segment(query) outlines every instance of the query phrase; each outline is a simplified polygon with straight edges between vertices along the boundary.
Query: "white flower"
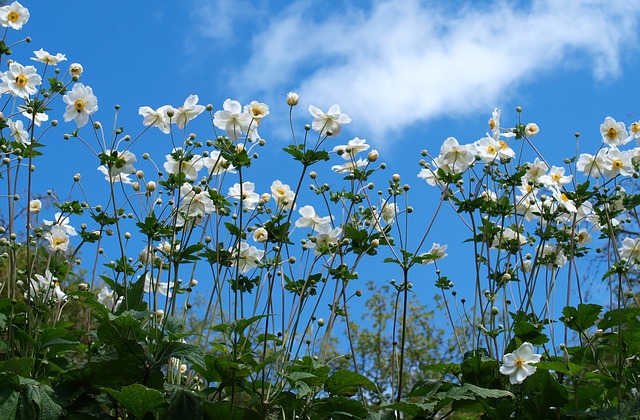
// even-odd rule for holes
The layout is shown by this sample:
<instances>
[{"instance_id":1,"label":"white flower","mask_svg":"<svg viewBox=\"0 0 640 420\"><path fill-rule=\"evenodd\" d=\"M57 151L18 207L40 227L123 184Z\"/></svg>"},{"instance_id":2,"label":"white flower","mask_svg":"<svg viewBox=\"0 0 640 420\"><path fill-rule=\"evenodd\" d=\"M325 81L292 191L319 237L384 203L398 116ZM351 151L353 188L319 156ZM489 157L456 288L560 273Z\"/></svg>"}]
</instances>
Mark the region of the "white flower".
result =
<instances>
[{"instance_id":1,"label":"white flower","mask_svg":"<svg viewBox=\"0 0 640 420\"><path fill-rule=\"evenodd\" d=\"M254 120L258 121L259 125L259 120L268 115L269 113L269 108L266 104L257 102L258 101L253 101L249 105L244 106L244 112L248 113Z\"/></svg>"},{"instance_id":2,"label":"white flower","mask_svg":"<svg viewBox=\"0 0 640 420\"><path fill-rule=\"evenodd\" d=\"M565 193L555 189L553 191L553 196L558 204L566 210L571 213L576 213L577 209L574 202L567 197Z\"/></svg>"},{"instance_id":3,"label":"white flower","mask_svg":"<svg viewBox=\"0 0 640 420\"><path fill-rule=\"evenodd\" d=\"M11 131L10 138L12 138L17 142L24 146L27 146L31 144L30 138L29 134L24 128L23 122L21 120L13 121L11 119L7 119L7 122Z\"/></svg>"},{"instance_id":4,"label":"white flower","mask_svg":"<svg viewBox=\"0 0 640 420\"><path fill-rule=\"evenodd\" d=\"M476 151L480 156L484 162L489 162L494 161L497 159L501 161L504 160L511 159L515 156L515 152L511 149L505 141L501 140L496 140L491 137L486 137L476 142L475 145Z\"/></svg>"},{"instance_id":5,"label":"white flower","mask_svg":"<svg viewBox=\"0 0 640 420\"><path fill-rule=\"evenodd\" d=\"M16 62L11 62L9 65L9 70L1 75L2 84L0 84L0 93L9 93L15 96L25 99L37 92L36 86L40 84L42 80L40 75L38 75L34 66L23 66Z\"/></svg>"},{"instance_id":6,"label":"white flower","mask_svg":"<svg viewBox=\"0 0 640 420\"><path fill-rule=\"evenodd\" d=\"M57 211L54 215L54 220L52 221L45 220L43 221L46 226L58 226L64 229L67 235L72 236L78 235L75 228L69 224L69 216L62 217L62 213Z\"/></svg>"},{"instance_id":7,"label":"white flower","mask_svg":"<svg viewBox=\"0 0 640 420\"><path fill-rule=\"evenodd\" d=\"M171 290L172 285L167 282L161 282L159 278L153 278L150 272L146 272L145 274L144 293L155 293L157 292L164 296L168 296L171 297L170 288Z\"/></svg>"},{"instance_id":8,"label":"white flower","mask_svg":"<svg viewBox=\"0 0 640 420\"><path fill-rule=\"evenodd\" d=\"M0 7L0 24L4 27L10 27L16 30L20 30L24 24L29 20L30 14L27 8L23 7L19 2L16 1L8 5Z\"/></svg>"},{"instance_id":9,"label":"white flower","mask_svg":"<svg viewBox=\"0 0 640 420\"><path fill-rule=\"evenodd\" d=\"M474 145L460 145L454 137L449 137L442 143L437 167L448 166L451 171L449 172L458 173L463 172L475 162L476 149Z\"/></svg>"},{"instance_id":10,"label":"white flower","mask_svg":"<svg viewBox=\"0 0 640 420\"><path fill-rule=\"evenodd\" d=\"M592 238L591 234L589 232L586 228L582 228L577 232L576 237L576 242L581 246L583 246L591 242Z\"/></svg>"},{"instance_id":11,"label":"white flower","mask_svg":"<svg viewBox=\"0 0 640 420\"><path fill-rule=\"evenodd\" d=\"M42 122L47 121L48 121L49 117L47 114L43 113L37 113L34 115L31 113L27 111L27 107L24 105L18 105L18 108L22 115L27 118L33 121L35 125L40 126Z\"/></svg>"},{"instance_id":12,"label":"white flower","mask_svg":"<svg viewBox=\"0 0 640 420\"><path fill-rule=\"evenodd\" d=\"M170 125L172 121L168 114L170 111L175 115L177 111L170 105L164 105L155 110L147 106L139 107L139 115L143 116L143 125L150 127L158 127L163 133L168 134L170 131Z\"/></svg>"},{"instance_id":13,"label":"white flower","mask_svg":"<svg viewBox=\"0 0 640 420\"><path fill-rule=\"evenodd\" d=\"M321 217L317 215L313 206L309 205L305 205L298 210L299 213L302 217L295 222L295 226L299 228L309 227L315 230L319 230L320 226L328 225L332 222L332 217L330 216Z\"/></svg>"},{"instance_id":14,"label":"white flower","mask_svg":"<svg viewBox=\"0 0 640 420\"><path fill-rule=\"evenodd\" d=\"M213 122L215 126L221 129L224 129L231 140L237 140L242 134L242 133L247 131L253 119L251 115L247 112L242 112L242 107L240 103L231 99L227 99L223 104L223 110L215 112Z\"/></svg>"},{"instance_id":15,"label":"white flower","mask_svg":"<svg viewBox=\"0 0 640 420\"><path fill-rule=\"evenodd\" d=\"M253 240L259 243L263 243L267 241L268 239L268 234L267 230L263 227L258 227L260 228L255 229L253 233Z\"/></svg>"},{"instance_id":16,"label":"white flower","mask_svg":"<svg viewBox=\"0 0 640 420\"><path fill-rule=\"evenodd\" d=\"M60 251L67 252L69 245L69 237L66 231L62 226L54 225L51 229L51 231L46 233L44 237L49 243L49 248L51 252Z\"/></svg>"},{"instance_id":17,"label":"white flower","mask_svg":"<svg viewBox=\"0 0 640 420\"><path fill-rule=\"evenodd\" d=\"M106 180L112 183L119 182L126 184L131 184L132 182L130 178L130 174L116 172L114 167L110 175L109 170L106 165L100 165L97 169L104 174Z\"/></svg>"},{"instance_id":18,"label":"white flower","mask_svg":"<svg viewBox=\"0 0 640 420\"><path fill-rule=\"evenodd\" d=\"M203 168L203 161L200 155L189 154L185 154L182 148L175 148L172 153L165 156L166 161L163 166L166 171L170 174L178 175L179 174L183 174L188 179L193 180L197 178L198 171Z\"/></svg>"},{"instance_id":19,"label":"white flower","mask_svg":"<svg viewBox=\"0 0 640 420\"><path fill-rule=\"evenodd\" d=\"M566 264L567 260L562 249L556 245L547 243L544 246L540 255L541 258L545 260L548 268L562 267Z\"/></svg>"},{"instance_id":20,"label":"white flower","mask_svg":"<svg viewBox=\"0 0 640 420\"><path fill-rule=\"evenodd\" d=\"M561 167L553 166L552 167L548 174L544 175L539 178L540 183L549 188L561 189L561 188L572 180L572 175L565 176L565 168Z\"/></svg>"},{"instance_id":21,"label":"white flower","mask_svg":"<svg viewBox=\"0 0 640 420\"><path fill-rule=\"evenodd\" d=\"M185 101L183 106L179 107L177 111L174 116L175 121L176 125L179 129L183 129L189 121L193 119L204 111L205 107L202 105L198 105L197 103L199 99L197 95L190 95Z\"/></svg>"},{"instance_id":22,"label":"white flower","mask_svg":"<svg viewBox=\"0 0 640 420\"><path fill-rule=\"evenodd\" d=\"M180 245L177 243L172 244L166 240L162 242L155 248L159 251L167 255L180 250Z\"/></svg>"},{"instance_id":23,"label":"white flower","mask_svg":"<svg viewBox=\"0 0 640 420\"><path fill-rule=\"evenodd\" d=\"M495 139L499 138L500 134L500 109L496 108L493 109L492 116L488 122L489 127L492 133L492 137Z\"/></svg>"},{"instance_id":24,"label":"white flower","mask_svg":"<svg viewBox=\"0 0 640 420\"><path fill-rule=\"evenodd\" d=\"M540 177L544 175L549 169L549 165L542 160L540 158L536 157L533 163L527 163L528 168L526 173L523 179L523 182L526 183L531 180L531 181L538 182Z\"/></svg>"},{"instance_id":25,"label":"white flower","mask_svg":"<svg viewBox=\"0 0 640 420\"><path fill-rule=\"evenodd\" d=\"M503 363L500 369L500 373L509 376L510 384L521 384L525 379L536 371L536 367L531 365L540 361L541 355L533 353L533 348L532 344L528 342L524 342L520 347L513 352L503 355Z\"/></svg>"},{"instance_id":26,"label":"white flower","mask_svg":"<svg viewBox=\"0 0 640 420\"><path fill-rule=\"evenodd\" d=\"M334 247L338 245L339 239L343 228L337 227L332 230L330 225L321 225L318 229L319 233L306 242L306 247L314 249L315 255L321 255L326 252L332 252Z\"/></svg>"},{"instance_id":27,"label":"white flower","mask_svg":"<svg viewBox=\"0 0 640 420\"><path fill-rule=\"evenodd\" d=\"M83 67L81 64L77 63L72 63L69 68L69 73L73 76L75 76L80 77L80 76L83 72Z\"/></svg>"},{"instance_id":28,"label":"white flower","mask_svg":"<svg viewBox=\"0 0 640 420\"><path fill-rule=\"evenodd\" d=\"M103 154L115 159L115 161L110 169L111 169L111 176L115 177L120 174L133 174L137 171L133 165L137 160L136 156L132 153L128 151L124 151L120 152L116 150L111 150L107 149Z\"/></svg>"},{"instance_id":29,"label":"white flower","mask_svg":"<svg viewBox=\"0 0 640 420\"><path fill-rule=\"evenodd\" d=\"M430 264L447 256L448 254L445 252L448 246L449 245L441 245L437 243L433 243L431 249L427 252L420 255L420 257L426 257L421 264Z\"/></svg>"},{"instance_id":30,"label":"white flower","mask_svg":"<svg viewBox=\"0 0 640 420\"><path fill-rule=\"evenodd\" d=\"M236 246L230 250L232 253L232 262L234 266L237 265L238 269L241 273L245 273L256 267L260 264L260 260L264 257L264 251L259 249L254 246L250 246L245 242L241 242L239 251Z\"/></svg>"},{"instance_id":31,"label":"white flower","mask_svg":"<svg viewBox=\"0 0 640 420\"><path fill-rule=\"evenodd\" d=\"M622 241L622 245L620 248L620 254L621 258L626 258L632 266L640 264L640 238L635 238L635 239L627 237Z\"/></svg>"},{"instance_id":32,"label":"white flower","mask_svg":"<svg viewBox=\"0 0 640 420\"><path fill-rule=\"evenodd\" d=\"M289 185L283 184L280 180L275 180L270 187L272 196L275 200L278 208L291 209L295 199L295 193L291 189Z\"/></svg>"},{"instance_id":33,"label":"white flower","mask_svg":"<svg viewBox=\"0 0 640 420\"><path fill-rule=\"evenodd\" d=\"M114 291L110 290L105 285L100 291L97 296L97 301L105 306L109 311L113 312L117 311L119 307L122 302L124 297L122 296L117 297Z\"/></svg>"},{"instance_id":34,"label":"white flower","mask_svg":"<svg viewBox=\"0 0 640 420\"><path fill-rule=\"evenodd\" d=\"M528 123L525 127L525 133L528 137L532 137L538 134L539 132L539 128L537 124L533 123Z\"/></svg>"},{"instance_id":35,"label":"white flower","mask_svg":"<svg viewBox=\"0 0 640 420\"><path fill-rule=\"evenodd\" d=\"M243 182L241 187L239 183L235 183L234 186L229 188L228 195L230 197L242 201L244 208L250 210L254 210L260 198L258 194L254 192L255 186L252 182Z\"/></svg>"},{"instance_id":36,"label":"white flower","mask_svg":"<svg viewBox=\"0 0 640 420\"><path fill-rule=\"evenodd\" d=\"M50 65L55 65L61 62L66 60L65 54L58 53L54 56L45 51L41 48L40 50L34 52L36 57L32 57L31 60L38 61Z\"/></svg>"},{"instance_id":37,"label":"white flower","mask_svg":"<svg viewBox=\"0 0 640 420\"><path fill-rule=\"evenodd\" d=\"M92 88L88 86L85 87L82 83L77 83L70 92L64 95L63 101L68 105L64 114L63 117L66 122L73 120L75 120L79 128L87 124L90 116L98 110L97 98L93 93Z\"/></svg>"},{"instance_id":38,"label":"white flower","mask_svg":"<svg viewBox=\"0 0 640 420\"><path fill-rule=\"evenodd\" d=\"M583 172L585 176L591 176L595 178L599 178L604 172L604 156L607 154L605 149L601 149L595 156L590 154L584 153L580 155L576 164L576 169Z\"/></svg>"},{"instance_id":39,"label":"white flower","mask_svg":"<svg viewBox=\"0 0 640 420\"><path fill-rule=\"evenodd\" d=\"M507 227L503 229L502 228L501 232L494 237L491 247L495 249L497 248L506 249L510 248L512 244L516 243L521 246L525 244L527 240L526 236Z\"/></svg>"},{"instance_id":40,"label":"white flower","mask_svg":"<svg viewBox=\"0 0 640 420\"><path fill-rule=\"evenodd\" d=\"M341 165L335 165L330 168L337 173L343 173L347 172L352 173L356 170L358 170L366 166L369 162L365 159L360 158L356 161L348 161Z\"/></svg>"},{"instance_id":41,"label":"white flower","mask_svg":"<svg viewBox=\"0 0 640 420\"><path fill-rule=\"evenodd\" d=\"M38 214L41 210L42 208L42 204L40 200L38 199L34 199L30 201L29 205L29 209L30 213L34 214Z\"/></svg>"},{"instance_id":42,"label":"white flower","mask_svg":"<svg viewBox=\"0 0 640 420\"><path fill-rule=\"evenodd\" d=\"M206 189L201 190L200 192L196 192L191 184L186 183L181 186L180 191L181 201L179 219L178 217L179 226L184 225L183 217L198 218L216 211L215 206Z\"/></svg>"},{"instance_id":43,"label":"white flower","mask_svg":"<svg viewBox=\"0 0 640 420\"><path fill-rule=\"evenodd\" d=\"M390 203L386 202L388 203L383 204L381 212L382 220L383 218L384 222L388 224L392 222L395 218L398 212L398 208L396 203Z\"/></svg>"},{"instance_id":44,"label":"white flower","mask_svg":"<svg viewBox=\"0 0 640 420\"><path fill-rule=\"evenodd\" d=\"M32 301L34 298L39 297L42 302L47 302L51 301L55 302L64 301L67 296L61 289L57 278L53 276L48 268L45 272L45 277L39 274L35 274L35 279L30 279L30 291L25 293L25 299L28 295Z\"/></svg>"},{"instance_id":45,"label":"white flower","mask_svg":"<svg viewBox=\"0 0 640 420\"><path fill-rule=\"evenodd\" d=\"M210 152L208 156L203 158L203 164L208 170L209 175L218 175L225 172L235 173L233 165L232 165L223 157L219 151L215 150Z\"/></svg>"},{"instance_id":46,"label":"white flower","mask_svg":"<svg viewBox=\"0 0 640 420\"><path fill-rule=\"evenodd\" d=\"M340 145L334 147L333 151L339 154L346 160L350 160L354 158L359 152L368 150L370 147L366 142L366 140L356 137L349 141L347 145Z\"/></svg>"},{"instance_id":47,"label":"white flower","mask_svg":"<svg viewBox=\"0 0 640 420\"><path fill-rule=\"evenodd\" d=\"M602 137L604 143L610 146L616 146L623 145L629 142L632 138L628 136L624 123L620 122L616 122L612 117L606 117L604 122L601 124L600 129Z\"/></svg>"},{"instance_id":48,"label":"white flower","mask_svg":"<svg viewBox=\"0 0 640 420\"><path fill-rule=\"evenodd\" d=\"M308 109L310 113L314 118L312 124L312 128L316 131L320 132L323 135L330 131L332 136L336 136L341 132L342 124L347 124L351 122L350 117L346 114L342 114L339 105L335 104L329 108L327 113L322 112L320 109L312 105L310 105Z\"/></svg>"},{"instance_id":49,"label":"white flower","mask_svg":"<svg viewBox=\"0 0 640 420\"><path fill-rule=\"evenodd\" d=\"M603 158L603 167L605 176L612 178L618 175L627 176L631 176L634 172L631 159L632 157L631 151L620 151L616 148L610 148Z\"/></svg>"},{"instance_id":50,"label":"white flower","mask_svg":"<svg viewBox=\"0 0 640 420\"><path fill-rule=\"evenodd\" d=\"M640 141L640 121L639 121L632 123L629 127L629 136L634 139L636 139L639 143Z\"/></svg>"}]
</instances>

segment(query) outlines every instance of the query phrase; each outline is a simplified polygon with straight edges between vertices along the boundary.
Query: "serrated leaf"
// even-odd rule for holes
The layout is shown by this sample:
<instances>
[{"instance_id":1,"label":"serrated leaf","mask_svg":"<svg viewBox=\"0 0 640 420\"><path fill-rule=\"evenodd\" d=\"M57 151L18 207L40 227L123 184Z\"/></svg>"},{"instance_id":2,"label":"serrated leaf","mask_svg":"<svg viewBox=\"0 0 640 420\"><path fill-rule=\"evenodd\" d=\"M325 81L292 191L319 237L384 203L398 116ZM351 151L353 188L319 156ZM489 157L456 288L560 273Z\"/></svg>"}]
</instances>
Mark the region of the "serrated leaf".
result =
<instances>
[{"instance_id":1,"label":"serrated leaf","mask_svg":"<svg viewBox=\"0 0 640 420\"><path fill-rule=\"evenodd\" d=\"M139 419L143 419L146 414L150 412L152 413L158 409L169 405L160 391L146 387L140 384L133 384L123 388L119 391L111 388L105 388L105 391L118 401L123 407Z\"/></svg>"},{"instance_id":2,"label":"serrated leaf","mask_svg":"<svg viewBox=\"0 0 640 420\"><path fill-rule=\"evenodd\" d=\"M351 396L355 395L358 390L358 387L363 387L374 392L377 392L377 387L371 380L360 374L345 370L339 370L329 377L325 383L324 389L332 395Z\"/></svg>"}]
</instances>

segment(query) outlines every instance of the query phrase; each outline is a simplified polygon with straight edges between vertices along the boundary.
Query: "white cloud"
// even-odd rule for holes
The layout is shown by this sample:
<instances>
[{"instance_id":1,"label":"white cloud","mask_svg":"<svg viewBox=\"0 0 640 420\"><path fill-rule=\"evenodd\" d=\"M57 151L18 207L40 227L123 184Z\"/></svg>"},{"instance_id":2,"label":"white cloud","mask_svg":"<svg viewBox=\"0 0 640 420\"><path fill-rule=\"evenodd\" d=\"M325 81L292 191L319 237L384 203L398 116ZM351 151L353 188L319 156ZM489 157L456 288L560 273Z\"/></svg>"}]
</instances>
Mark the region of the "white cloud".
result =
<instances>
[{"instance_id":1,"label":"white cloud","mask_svg":"<svg viewBox=\"0 0 640 420\"><path fill-rule=\"evenodd\" d=\"M480 110L488 112L497 101L504 101L514 88L553 71L590 71L598 81L620 75L622 54L635 54L624 49L637 44L637 23L640 12L640 0L614 1L575 0L569 1L535 0L526 5L509 2L496 2L476 7L469 4L452 12L418 0L386 0L374 2L369 10L346 9L332 12L324 19L314 19L314 2L298 1L279 14L272 14L253 37L250 56L234 79L234 86L252 97L261 94L281 102L284 93L295 88L304 99L311 98L316 106L326 108L335 102L353 118L353 127L380 136L419 121L426 121L443 115L460 114Z\"/></svg>"}]
</instances>

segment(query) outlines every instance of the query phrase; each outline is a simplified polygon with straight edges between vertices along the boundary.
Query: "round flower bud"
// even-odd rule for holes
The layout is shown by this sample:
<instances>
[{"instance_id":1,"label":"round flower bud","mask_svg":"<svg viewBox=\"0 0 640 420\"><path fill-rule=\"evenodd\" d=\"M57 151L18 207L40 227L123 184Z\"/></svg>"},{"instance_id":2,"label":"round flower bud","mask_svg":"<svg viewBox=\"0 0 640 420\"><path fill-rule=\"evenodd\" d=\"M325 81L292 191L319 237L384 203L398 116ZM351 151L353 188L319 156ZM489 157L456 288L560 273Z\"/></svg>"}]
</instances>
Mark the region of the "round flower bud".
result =
<instances>
[{"instance_id":1,"label":"round flower bud","mask_svg":"<svg viewBox=\"0 0 640 420\"><path fill-rule=\"evenodd\" d=\"M86 291L88 290L88 286L87 283L79 283L78 285L78 289L81 291Z\"/></svg>"},{"instance_id":2,"label":"round flower bud","mask_svg":"<svg viewBox=\"0 0 640 420\"><path fill-rule=\"evenodd\" d=\"M80 173L76 173L78 174L75 174L73 178L75 182L79 182L81 178L81 174Z\"/></svg>"},{"instance_id":3,"label":"round flower bud","mask_svg":"<svg viewBox=\"0 0 640 420\"><path fill-rule=\"evenodd\" d=\"M79 77L83 72L83 67L81 64L77 63L72 63L69 68L69 72L72 76L77 77Z\"/></svg>"},{"instance_id":4,"label":"round flower bud","mask_svg":"<svg viewBox=\"0 0 640 420\"><path fill-rule=\"evenodd\" d=\"M193 287L197 286L198 282L196 279L191 279L189 285L190 283L190 287Z\"/></svg>"},{"instance_id":5,"label":"round flower bud","mask_svg":"<svg viewBox=\"0 0 640 420\"><path fill-rule=\"evenodd\" d=\"M368 153L367 158L369 162L374 162L378 160L379 156L379 154L377 150L373 150Z\"/></svg>"},{"instance_id":6,"label":"round flower bud","mask_svg":"<svg viewBox=\"0 0 640 420\"><path fill-rule=\"evenodd\" d=\"M316 179L317 177L317 173L315 171L311 171L309 174L309 177L312 179Z\"/></svg>"},{"instance_id":7,"label":"round flower bud","mask_svg":"<svg viewBox=\"0 0 640 420\"><path fill-rule=\"evenodd\" d=\"M138 191L140 190L140 183L138 182L132 182L131 185L132 189L137 192Z\"/></svg>"},{"instance_id":8,"label":"round flower bud","mask_svg":"<svg viewBox=\"0 0 640 420\"><path fill-rule=\"evenodd\" d=\"M271 198L271 195L268 193L264 193L260 196L260 200L261 200L265 203L269 202Z\"/></svg>"},{"instance_id":9,"label":"round flower bud","mask_svg":"<svg viewBox=\"0 0 640 420\"><path fill-rule=\"evenodd\" d=\"M149 181L146 185L146 190L151 192L155 190L156 188L156 183L153 181Z\"/></svg>"},{"instance_id":10,"label":"round flower bud","mask_svg":"<svg viewBox=\"0 0 640 420\"><path fill-rule=\"evenodd\" d=\"M399 174L393 174L392 178L393 182L397 182L396 183L400 181L400 179L401 179Z\"/></svg>"},{"instance_id":11,"label":"round flower bud","mask_svg":"<svg viewBox=\"0 0 640 420\"><path fill-rule=\"evenodd\" d=\"M499 309L495 306L491 308L491 314L495 316L496 315L498 315L499 311Z\"/></svg>"},{"instance_id":12,"label":"round flower bud","mask_svg":"<svg viewBox=\"0 0 640 420\"><path fill-rule=\"evenodd\" d=\"M164 314L164 311L162 309L158 309L156 312L156 317L159 319L163 318Z\"/></svg>"},{"instance_id":13,"label":"round flower bud","mask_svg":"<svg viewBox=\"0 0 640 420\"><path fill-rule=\"evenodd\" d=\"M293 92L289 92L287 95L287 97L286 101L289 106L293 106L292 107L297 105L299 101L299 96L297 93Z\"/></svg>"},{"instance_id":14,"label":"round flower bud","mask_svg":"<svg viewBox=\"0 0 640 420\"><path fill-rule=\"evenodd\" d=\"M317 321L317 323L319 327L323 327L325 324L325 322L323 318L319 318Z\"/></svg>"}]
</instances>

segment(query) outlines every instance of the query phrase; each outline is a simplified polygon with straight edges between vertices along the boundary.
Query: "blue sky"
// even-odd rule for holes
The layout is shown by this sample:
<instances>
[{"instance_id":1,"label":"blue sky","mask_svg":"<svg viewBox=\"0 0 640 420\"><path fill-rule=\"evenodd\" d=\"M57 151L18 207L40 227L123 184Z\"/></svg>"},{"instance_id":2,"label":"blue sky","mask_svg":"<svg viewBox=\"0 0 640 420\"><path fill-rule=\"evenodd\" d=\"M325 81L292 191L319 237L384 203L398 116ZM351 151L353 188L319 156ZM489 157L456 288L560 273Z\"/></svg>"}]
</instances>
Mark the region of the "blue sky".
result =
<instances>
[{"instance_id":1,"label":"blue sky","mask_svg":"<svg viewBox=\"0 0 640 420\"><path fill-rule=\"evenodd\" d=\"M503 125L514 125L516 104L524 107L524 122L534 121L540 126L537 148L557 162L575 152L574 132L581 132L585 151L594 151L600 144L599 126L607 115L628 123L640 119L639 0L593 1L466 1L370 0L357 2L309 0L251 2L244 0L198 0L141 2L117 0L99 2L23 1L32 18L18 35L32 37L32 44L14 48L24 53L43 48L51 53L65 53L69 63L78 62L85 66L81 81L92 87L99 101L98 121L112 122L114 104L122 105L118 123L135 134L143 129L139 106L181 105L189 94L199 94L201 104L211 103L218 110L227 97L246 103L254 99L269 104L272 112L259 131L272 144L284 146L289 141L285 95L292 90L301 94L301 105L296 109L299 126L312 121L306 110L309 103L325 109L336 102L354 121L344 129L336 144L344 143L355 136L367 139L380 153L392 172L397 172L414 187L413 197L426 206L427 187L417 178L419 151L426 148L436 153L444 139L451 135L466 143L483 137L494 106L503 109ZM72 129L63 127L51 134L46 152L56 160L55 169L61 179L68 179L80 169L68 163L70 158L81 157L83 174L104 183L95 168L99 164L77 143L62 141L61 134ZM287 176L288 168L275 165L272 176ZM451 229L444 221L436 232L445 235ZM144 141L153 143L160 136L153 131ZM62 107L52 118L62 119ZM433 242L447 242L434 235Z\"/></svg>"}]
</instances>

